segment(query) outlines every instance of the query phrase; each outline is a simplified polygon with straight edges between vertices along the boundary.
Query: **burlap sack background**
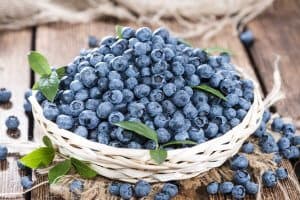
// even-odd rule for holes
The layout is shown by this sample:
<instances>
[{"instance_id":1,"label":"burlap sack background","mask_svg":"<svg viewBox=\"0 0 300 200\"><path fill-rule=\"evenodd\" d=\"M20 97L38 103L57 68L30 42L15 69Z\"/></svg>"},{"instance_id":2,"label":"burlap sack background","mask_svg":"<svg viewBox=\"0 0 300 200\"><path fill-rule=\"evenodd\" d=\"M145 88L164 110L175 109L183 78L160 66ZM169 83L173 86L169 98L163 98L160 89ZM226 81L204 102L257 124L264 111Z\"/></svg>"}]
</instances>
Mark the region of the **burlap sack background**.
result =
<instances>
[{"instance_id":1,"label":"burlap sack background","mask_svg":"<svg viewBox=\"0 0 300 200\"><path fill-rule=\"evenodd\" d=\"M205 35L208 37L224 27L224 26L231 23L234 28L241 27L260 13L268 6L272 4L273 0L213 0L213 4L211 0L111 0L19 0L0 0L0 30L7 29L17 29L29 26L33 26L50 22L54 22L61 21L73 23L87 22L98 19L110 17L116 19L124 21L133 21L141 23L146 23L157 24L163 26L165 25L165 20L172 19L172 22L178 23L184 27L185 33L181 32L175 34L185 38Z\"/></svg>"}]
</instances>

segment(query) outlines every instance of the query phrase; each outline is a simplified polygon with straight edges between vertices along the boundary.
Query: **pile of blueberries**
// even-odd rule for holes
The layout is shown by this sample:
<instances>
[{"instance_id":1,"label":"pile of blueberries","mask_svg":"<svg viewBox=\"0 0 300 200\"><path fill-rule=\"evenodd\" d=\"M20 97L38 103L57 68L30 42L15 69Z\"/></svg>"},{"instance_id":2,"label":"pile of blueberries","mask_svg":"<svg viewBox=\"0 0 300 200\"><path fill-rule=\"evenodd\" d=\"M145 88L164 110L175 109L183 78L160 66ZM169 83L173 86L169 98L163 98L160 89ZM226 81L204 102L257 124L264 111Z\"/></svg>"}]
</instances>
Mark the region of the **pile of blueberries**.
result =
<instances>
[{"instance_id":1,"label":"pile of blueberries","mask_svg":"<svg viewBox=\"0 0 300 200\"><path fill-rule=\"evenodd\" d=\"M122 121L133 121L142 122L157 132L159 143L163 144L173 140L192 140L198 143L202 143L208 140L222 135L241 122L252 104L254 87L252 81L242 79L230 62L230 56L226 53L222 53L218 56L210 55L204 50L197 48L192 48L180 40L171 36L165 28L160 28L154 31L146 27L135 30L129 27L122 27L121 36L105 36L97 45L97 39L90 38L90 45L97 48L82 51L67 67L65 76L61 80L59 90L54 102L48 102L40 92L35 96L43 108L44 117L55 122L60 128L69 130L87 139L116 147L154 149L155 143L116 126L113 124ZM227 102L213 95L191 88L204 83L222 92L226 96Z\"/></svg>"},{"instance_id":2,"label":"pile of blueberries","mask_svg":"<svg viewBox=\"0 0 300 200\"><path fill-rule=\"evenodd\" d=\"M273 153L273 160L276 164L280 164L283 156L286 159L299 159L300 155L299 147L300 141L300 136L295 136L296 129L294 125L290 123L286 123L279 117L275 117L270 124L269 122L272 114L268 111L264 111L263 118L260 126L253 135L258 138L258 142L261 152L266 153ZM207 187L207 192L210 194L215 194L219 193L224 194L231 194L236 199L241 199L245 197L246 193L252 195L257 194L259 186L255 182L251 181L250 173L248 172L249 162L245 155L253 153L255 146L249 142L245 142L240 150L245 154L236 154L230 161L231 169L234 171L233 176L233 181L226 181L221 183L215 182L211 182ZM261 177L263 185L267 187L273 187L277 185L278 180L283 180L288 178L288 170L282 167L279 167L275 170L266 170ZM268 133L267 124L269 124L272 131L281 134L281 138L277 142L271 133Z\"/></svg>"}]
</instances>

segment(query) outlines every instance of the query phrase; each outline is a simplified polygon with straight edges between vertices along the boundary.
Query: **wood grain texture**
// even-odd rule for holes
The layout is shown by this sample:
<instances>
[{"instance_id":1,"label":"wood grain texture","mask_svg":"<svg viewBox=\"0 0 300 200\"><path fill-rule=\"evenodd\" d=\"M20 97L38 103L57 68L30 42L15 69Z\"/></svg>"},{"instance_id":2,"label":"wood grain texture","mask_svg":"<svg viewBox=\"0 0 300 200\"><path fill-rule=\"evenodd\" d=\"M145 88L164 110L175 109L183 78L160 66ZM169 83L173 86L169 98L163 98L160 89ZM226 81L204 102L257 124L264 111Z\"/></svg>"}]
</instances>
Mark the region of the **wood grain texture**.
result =
<instances>
[{"instance_id":1,"label":"wood grain texture","mask_svg":"<svg viewBox=\"0 0 300 200\"><path fill-rule=\"evenodd\" d=\"M276 107L279 113L285 116L293 117L295 119L300 119L300 90L298 89L300 82L299 76L300 72L299 63L300 65L300 39L299 35L300 31L300 4L298 0L279 0L274 2L274 6L269 9L255 20L249 24L249 28L253 31L255 38L254 45L250 48L250 52L253 58L254 63L260 75L262 81L265 86L267 91L270 91L272 87L272 76L270 76L273 70L273 63L275 59L275 54L281 55L280 68L283 81L283 89L286 95L286 99L276 104Z\"/></svg>"},{"instance_id":2,"label":"wood grain texture","mask_svg":"<svg viewBox=\"0 0 300 200\"><path fill-rule=\"evenodd\" d=\"M21 134L18 140L19 141L27 141L28 135L28 120L24 112L23 106L24 98L24 94L26 90L30 87L30 69L27 63L27 54L30 50L31 38L31 30L22 30L24 31L12 32L0 32L0 43L2 48L0 52L0 88L4 87L10 90L12 93L11 103L4 105L0 105L0 123L4 124L5 121L8 116L13 115L17 116L20 121L20 125L19 127ZM13 142L17 141L17 140L10 137L6 133L6 127L2 124L0 127L0 142Z\"/></svg>"},{"instance_id":3,"label":"wood grain texture","mask_svg":"<svg viewBox=\"0 0 300 200\"><path fill-rule=\"evenodd\" d=\"M27 54L30 50L31 38L31 30L23 30L15 32L11 31L7 32L0 32L0 43L1 47L0 54L0 88L5 87L12 91L11 103L0 106L0 144L8 142L14 143L17 142L24 142L28 140L28 120L24 112L23 105L24 97L24 93L30 86L30 70L27 64ZM1 167L0 174L0 193L21 192L23 190L20 184L20 178L16 162L16 158L10 157L6 161L0 162ZM18 139L14 139L8 136L6 132L6 126L4 125L6 118L11 115L17 116L20 121L19 129L21 134ZM10 153L19 151L17 144L16 146L9 149ZM23 200L23 197L18 198Z\"/></svg>"}]
</instances>

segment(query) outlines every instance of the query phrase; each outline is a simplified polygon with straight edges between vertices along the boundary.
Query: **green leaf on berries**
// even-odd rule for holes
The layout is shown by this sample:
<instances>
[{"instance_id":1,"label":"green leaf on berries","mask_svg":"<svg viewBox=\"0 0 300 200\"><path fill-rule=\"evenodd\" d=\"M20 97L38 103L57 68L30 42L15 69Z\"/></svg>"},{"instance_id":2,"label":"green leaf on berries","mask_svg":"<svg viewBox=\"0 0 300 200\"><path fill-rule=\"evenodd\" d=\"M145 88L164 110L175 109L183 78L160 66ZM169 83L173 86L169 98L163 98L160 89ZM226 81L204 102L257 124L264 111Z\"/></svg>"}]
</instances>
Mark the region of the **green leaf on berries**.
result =
<instances>
[{"instance_id":1,"label":"green leaf on berries","mask_svg":"<svg viewBox=\"0 0 300 200\"><path fill-rule=\"evenodd\" d=\"M39 83L37 82L36 81L32 87L32 90L38 90L39 88Z\"/></svg>"},{"instance_id":2,"label":"green leaf on berries","mask_svg":"<svg viewBox=\"0 0 300 200\"><path fill-rule=\"evenodd\" d=\"M75 169L79 174L81 177L89 179L93 178L98 174L86 164L79 160L74 158L71 158L71 162Z\"/></svg>"},{"instance_id":3,"label":"green leaf on berries","mask_svg":"<svg viewBox=\"0 0 300 200\"><path fill-rule=\"evenodd\" d=\"M133 131L134 132L140 135L156 142L156 144L158 144L158 140L157 133L152 129L146 125L140 122L126 121L122 121L114 124L116 125L127 130Z\"/></svg>"},{"instance_id":4,"label":"green leaf on berries","mask_svg":"<svg viewBox=\"0 0 300 200\"><path fill-rule=\"evenodd\" d=\"M71 161L72 160L68 159L64 161L59 163L49 170L48 177L49 182L50 184L55 183L60 179L60 177L66 174L70 171L72 164L71 166Z\"/></svg>"},{"instance_id":5,"label":"green leaf on berries","mask_svg":"<svg viewBox=\"0 0 300 200\"><path fill-rule=\"evenodd\" d=\"M20 159L20 162L24 165L32 169L35 169L41 167L47 167L53 160L55 155L55 151L51 148L47 147L42 147L33 151Z\"/></svg>"},{"instance_id":6,"label":"green leaf on berries","mask_svg":"<svg viewBox=\"0 0 300 200\"><path fill-rule=\"evenodd\" d=\"M46 76L45 75L49 76L51 73L51 69L49 64L46 58L41 54L37 52L33 51L28 55L28 61L31 68L34 72L42 76Z\"/></svg>"},{"instance_id":7,"label":"green leaf on berries","mask_svg":"<svg viewBox=\"0 0 300 200\"><path fill-rule=\"evenodd\" d=\"M192 47L192 44L189 42L185 40L181 39L178 40L178 41L183 44L184 44L189 47Z\"/></svg>"},{"instance_id":8,"label":"green leaf on berries","mask_svg":"<svg viewBox=\"0 0 300 200\"><path fill-rule=\"evenodd\" d=\"M162 163L166 160L167 156L167 151L163 149L157 149L153 150L150 150L150 155L152 159L153 160L158 164L160 164Z\"/></svg>"},{"instance_id":9,"label":"green leaf on berries","mask_svg":"<svg viewBox=\"0 0 300 200\"><path fill-rule=\"evenodd\" d=\"M123 38L122 33L123 26L117 25L116 24L115 29L118 39L122 39Z\"/></svg>"},{"instance_id":10,"label":"green leaf on berries","mask_svg":"<svg viewBox=\"0 0 300 200\"><path fill-rule=\"evenodd\" d=\"M51 75L49 76L42 76L38 82L39 87L38 87L39 89L42 93L49 101L53 102L58 90L59 86L59 82L60 82L57 74L56 71L52 71Z\"/></svg>"},{"instance_id":11,"label":"green leaf on berries","mask_svg":"<svg viewBox=\"0 0 300 200\"><path fill-rule=\"evenodd\" d=\"M193 141L187 140L183 140L181 141L173 141L163 144L162 147L165 147L173 145L186 145L184 144L189 145L196 145L197 143Z\"/></svg>"},{"instance_id":12,"label":"green leaf on berries","mask_svg":"<svg viewBox=\"0 0 300 200\"><path fill-rule=\"evenodd\" d=\"M59 79L61 79L65 74L66 70L66 66L62 67L60 67L56 69L56 73L57 73Z\"/></svg>"},{"instance_id":13,"label":"green leaf on berries","mask_svg":"<svg viewBox=\"0 0 300 200\"><path fill-rule=\"evenodd\" d=\"M233 52L230 50L225 48L219 47L215 46L217 47L212 47L206 48L203 50L209 54L220 53L228 53L229 55L233 55Z\"/></svg>"},{"instance_id":14,"label":"green leaf on berries","mask_svg":"<svg viewBox=\"0 0 300 200\"><path fill-rule=\"evenodd\" d=\"M50 137L45 136L44 135L42 139L43 141L43 142L45 145L46 146L53 149L53 145L50 139L48 138Z\"/></svg>"},{"instance_id":15,"label":"green leaf on berries","mask_svg":"<svg viewBox=\"0 0 300 200\"><path fill-rule=\"evenodd\" d=\"M225 101L227 101L226 97L218 90L209 86L205 84L200 84L202 85L191 87L194 89L196 89L204 91L209 93L220 98L221 99Z\"/></svg>"}]
</instances>

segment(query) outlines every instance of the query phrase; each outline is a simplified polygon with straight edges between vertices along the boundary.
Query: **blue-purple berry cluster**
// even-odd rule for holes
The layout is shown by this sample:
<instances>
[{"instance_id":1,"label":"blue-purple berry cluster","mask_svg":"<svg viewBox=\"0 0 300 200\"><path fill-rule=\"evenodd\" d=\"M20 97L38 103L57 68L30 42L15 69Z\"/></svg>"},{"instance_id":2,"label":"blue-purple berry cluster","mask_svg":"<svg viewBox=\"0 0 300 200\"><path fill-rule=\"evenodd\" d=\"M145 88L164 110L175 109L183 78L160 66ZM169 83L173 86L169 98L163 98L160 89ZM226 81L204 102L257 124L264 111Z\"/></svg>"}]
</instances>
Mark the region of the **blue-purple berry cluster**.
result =
<instances>
[{"instance_id":1,"label":"blue-purple berry cluster","mask_svg":"<svg viewBox=\"0 0 300 200\"><path fill-rule=\"evenodd\" d=\"M44 116L57 124L59 128L66 129L88 139L113 146L132 148L152 148L151 141L143 139L115 126L114 123L122 121L139 121L156 130L159 136L159 143L163 144L171 140L192 140L198 143L220 136L241 122L249 109L253 100L253 83L249 80L243 80L230 62L230 56L225 53L215 56L208 55L204 50L190 47L171 35L164 27L153 31L145 26L136 30L129 27L123 27L121 38L110 36L104 37L96 48L82 51L67 67L66 74L61 80L59 90L54 103L47 102L41 93L37 93L37 98L43 108ZM201 84L206 84L221 91L226 96L227 101L222 100L217 97L201 91L193 90L192 87ZM95 46L95 38L90 37L89 42L90 46Z\"/></svg>"}]
</instances>

